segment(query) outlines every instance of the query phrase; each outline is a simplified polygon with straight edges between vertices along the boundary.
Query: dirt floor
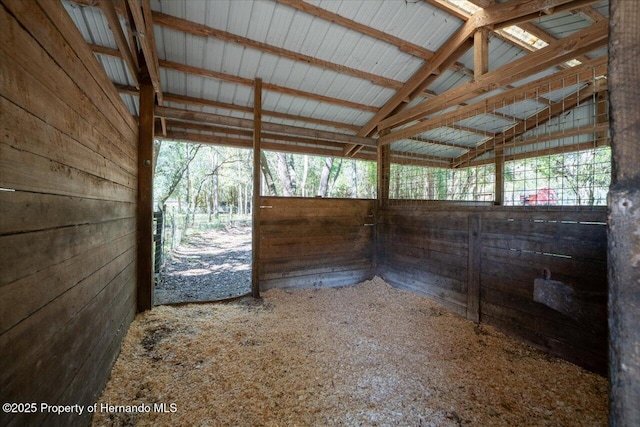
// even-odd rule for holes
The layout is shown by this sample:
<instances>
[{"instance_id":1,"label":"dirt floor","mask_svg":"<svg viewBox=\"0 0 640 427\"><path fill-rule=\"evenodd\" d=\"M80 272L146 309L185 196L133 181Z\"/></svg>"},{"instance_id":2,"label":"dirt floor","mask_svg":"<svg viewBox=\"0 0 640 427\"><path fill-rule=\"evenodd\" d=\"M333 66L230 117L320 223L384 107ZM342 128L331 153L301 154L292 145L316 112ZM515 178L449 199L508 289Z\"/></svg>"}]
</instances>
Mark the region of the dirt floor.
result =
<instances>
[{"instance_id":1,"label":"dirt floor","mask_svg":"<svg viewBox=\"0 0 640 427\"><path fill-rule=\"evenodd\" d=\"M169 258L159 283L155 290L155 305L169 304L186 302L213 301L231 298L248 294L251 288L251 226L229 226L225 228L188 236Z\"/></svg>"},{"instance_id":2,"label":"dirt floor","mask_svg":"<svg viewBox=\"0 0 640 427\"><path fill-rule=\"evenodd\" d=\"M606 379L508 338L490 327L478 326L443 309L425 298L395 289L377 278L358 285L343 288L287 291L275 289L264 292L262 301L245 298L227 303L158 307L137 317L129 331L111 377L99 402L115 405L151 405L151 413L97 413L92 425L189 426L323 426L327 425L480 426L601 426L607 425L607 383ZM153 403L174 404L175 413L154 413Z\"/></svg>"}]
</instances>

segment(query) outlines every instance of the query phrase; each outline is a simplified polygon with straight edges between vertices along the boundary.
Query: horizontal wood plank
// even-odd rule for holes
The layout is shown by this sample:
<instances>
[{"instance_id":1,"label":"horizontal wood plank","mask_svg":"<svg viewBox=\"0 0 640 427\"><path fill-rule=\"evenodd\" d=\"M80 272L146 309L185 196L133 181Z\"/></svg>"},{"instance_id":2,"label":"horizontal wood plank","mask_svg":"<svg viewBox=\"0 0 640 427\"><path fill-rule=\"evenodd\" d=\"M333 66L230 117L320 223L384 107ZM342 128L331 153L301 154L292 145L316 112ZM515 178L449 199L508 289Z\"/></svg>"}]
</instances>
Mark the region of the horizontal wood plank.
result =
<instances>
[{"instance_id":1,"label":"horizontal wood plank","mask_svg":"<svg viewBox=\"0 0 640 427\"><path fill-rule=\"evenodd\" d=\"M4 29L0 49L2 53L2 61L10 65L10 69L23 71L23 76L11 74L3 77L18 82L29 82L29 85L3 89L3 94L19 105L44 119L45 112L29 108L28 103L38 102L37 97L25 97L24 94L41 95L55 93L59 99L56 103L64 104L66 108L71 109L80 121L87 121L92 129L96 129L109 142L131 156L135 151L135 137L137 133L137 126L111 82L105 89L119 105L117 112L109 108L111 104L106 98L103 88L97 86L95 81L91 82L92 76L84 76L79 80L74 80L69 74L69 68L63 68L50 56L51 52L45 53L37 42L18 24L1 12L0 19ZM82 73L82 67L74 53L67 51L71 48L67 46L57 53L56 60L72 67L73 73ZM29 26L35 28L35 21L42 18L35 15L29 17ZM100 70L99 76L107 77L100 65L96 63ZM58 127L62 131L74 129L72 128ZM53 46L52 40L47 40L48 44ZM88 50L84 42L81 46ZM42 73L42 69L47 69L47 73ZM51 111L48 116L56 115ZM95 61L90 51L91 58Z\"/></svg>"},{"instance_id":2,"label":"horizontal wood plank","mask_svg":"<svg viewBox=\"0 0 640 427\"><path fill-rule=\"evenodd\" d=\"M10 192L6 191L0 191L0 235L38 231L54 228L102 222L115 219L131 218L135 217L135 204L112 201L17 191Z\"/></svg>"},{"instance_id":3,"label":"horizontal wood plank","mask_svg":"<svg viewBox=\"0 0 640 427\"><path fill-rule=\"evenodd\" d=\"M54 194L124 202L129 203L135 202L137 191L127 186L105 180L99 177L28 152L16 149L0 141L0 164L3 172L0 176L0 186L5 188L30 192Z\"/></svg>"},{"instance_id":4,"label":"horizontal wood plank","mask_svg":"<svg viewBox=\"0 0 640 427\"><path fill-rule=\"evenodd\" d=\"M123 254L129 252L135 247L136 241L135 233L130 233L99 246L85 250L70 258L42 269L35 273L22 278L0 288L0 334L6 331L43 307L87 278L91 273L99 270Z\"/></svg>"},{"instance_id":5,"label":"horizontal wood plank","mask_svg":"<svg viewBox=\"0 0 640 427\"><path fill-rule=\"evenodd\" d=\"M31 341L31 347L19 357L14 357L22 363L7 366L7 371L1 374L7 398L13 401L24 401L28 400L43 401L47 400L58 401L91 354L98 346L105 333L115 332L130 309L135 298L134 277L135 269L133 264L130 265L104 284L95 295L73 314L62 317L63 327L58 328L53 340L34 345L33 342L39 342L39 331L30 328L22 333L23 339ZM50 317L50 323L56 324L56 317ZM85 384L85 388L93 388L93 384ZM87 328L86 324L94 324L94 328ZM47 357L47 355L56 355L56 357ZM61 302L56 305L67 305ZM41 320L40 326L45 326ZM77 380L83 381L84 377Z\"/></svg>"},{"instance_id":6,"label":"horizontal wood plank","mask_svg":"<svg viewBox=\"0 0 640 427\"><path fill-rule=\"evenodd\" d=\"M321 288L346 286L356 284L372 278L372 273L370 269L352 270L306 275L268 280L261 280L261 289L266 290L276 288L286 289L303 288Z\"/></svg>"},{"instance_id":7,"label":"horizontal wood plank","mask_svg":"<svg viewBox=\"0 0 640 427\"><path fill-rule=\"evenodd\" d=\"M9 235L0 237L0 245L3 255L0 259L0 287L56 264L88 251L105 243L123 236L131 234L135 231L135 220L127 218L100 223L59 228L37 232Z\"/></svg>"},{"instance_id":8,"label":"horizontal wood plank","mask_svg":"<svg viewBox=\"0 0 640 427\"><path fill-rule=\"evenodd\" d=\"M2 111L2 118L0 122L0 130L5 137L5 142L16 149L32 153L98 177L132 189L136 187L136 174L127 171L117 163L108 159L103 155L82 144L56 129L0 96L0 111ZM116 159L120 162L127 162L132 166L134 161L126 159Z\"/></svg>"}]
</instances>

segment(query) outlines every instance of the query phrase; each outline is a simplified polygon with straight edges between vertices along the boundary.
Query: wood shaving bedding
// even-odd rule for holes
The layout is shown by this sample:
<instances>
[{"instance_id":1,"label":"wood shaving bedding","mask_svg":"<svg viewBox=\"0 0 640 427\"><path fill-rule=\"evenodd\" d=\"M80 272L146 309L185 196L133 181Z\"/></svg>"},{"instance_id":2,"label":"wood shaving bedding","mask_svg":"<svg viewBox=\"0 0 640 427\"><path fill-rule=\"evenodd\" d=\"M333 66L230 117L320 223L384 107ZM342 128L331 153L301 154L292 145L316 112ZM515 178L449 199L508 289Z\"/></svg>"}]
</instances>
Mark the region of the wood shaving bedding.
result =
<instances>
[{"instance_id":1,"label":"wood shaving bedding","mask_svg":"<svg viewBox=\"0 0 640 427\"><path fill-rule=\"evenodd\" d=\"M247 298L230 303L157 308L138 316L130 328L108 384L98 403L121 405L175 403L176 413L95 413L93 426L129 426L286 426L323 425L500 426L595 426L607 424L607 380L507 337L488 326L478 326L451 313L427 299L392 287L378 277L358 285L341 288L287 291L276 289L265 292L261 301Z\"/></svg>"}]
</instances>

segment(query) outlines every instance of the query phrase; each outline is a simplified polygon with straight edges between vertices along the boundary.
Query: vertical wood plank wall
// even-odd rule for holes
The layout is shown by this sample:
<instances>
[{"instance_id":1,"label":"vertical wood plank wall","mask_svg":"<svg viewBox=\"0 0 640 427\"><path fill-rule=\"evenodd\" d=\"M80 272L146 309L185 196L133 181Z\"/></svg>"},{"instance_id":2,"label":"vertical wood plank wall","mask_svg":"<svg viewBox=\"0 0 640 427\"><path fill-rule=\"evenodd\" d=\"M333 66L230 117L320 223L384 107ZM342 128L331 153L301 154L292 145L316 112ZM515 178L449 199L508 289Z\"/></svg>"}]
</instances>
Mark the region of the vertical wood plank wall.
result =
<instances>
[{"instance_id":1,"label":"vertical wood plank wall","mask_svg":"<svg viewBox=\"0 0 640 427\"><path fill-rule=\"evenodd\" d=\"M375 200L356 200L262 197L260 215L260 289L302 287L324 287L354 284L372 277L372 264L374 217Z\"/></svg>"},{"instance_id":2,"label":"vertical wood plank wall","mask_svg":"<svg viewBox=\"0 0 640 427\"><path fill-rule=\"evenodd\" d=\"M3 402L46 402L52 404L89 404L94 402L107 380L124 335L135 313L135 225L137 124L59 2L41 1L2 0L0 12L0 219L0 390ZM0 416L0 425L73 425L88 423L90 415L15 415L2 412Z\"/></svg>"},{"instance_id":3,"label":"vertical wood plank wall","mask_svg":"<svg viewBox=\"0 0 640 427\"><path fill-rule=\"evenodd\" d=\"M563 210L495 207L459 207L437 208L392 206L378 212L379 254L380 264L377 272L393 285L427 296L460 315L469 317L467 303L474 300L474 295L468 295L468 279L479 277L479 291L480 321L587 368L602 373L606 372L607 360L606 322L598 328L583 324L533 300L534 279L542 277L543 268L550 269L553 279L572 286L581 291L604 295L607 291L606 262L606 209ZM470 224L477 224L473 217L480 217L479 248L469 248ZM600 302L604 310L607 301L604 297Z\"/></svg>"}]
</instances>

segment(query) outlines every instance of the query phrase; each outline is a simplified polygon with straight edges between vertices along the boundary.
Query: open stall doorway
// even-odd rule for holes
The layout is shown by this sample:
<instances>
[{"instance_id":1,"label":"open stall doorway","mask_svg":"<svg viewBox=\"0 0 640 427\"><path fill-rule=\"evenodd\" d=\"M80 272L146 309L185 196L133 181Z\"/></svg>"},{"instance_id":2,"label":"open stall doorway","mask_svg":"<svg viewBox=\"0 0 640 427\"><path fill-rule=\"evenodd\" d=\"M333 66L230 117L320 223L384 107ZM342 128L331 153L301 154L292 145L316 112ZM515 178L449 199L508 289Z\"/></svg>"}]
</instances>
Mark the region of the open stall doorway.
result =
<instances>
[{"instance_id":1,"label":"open stall doorway","mask_svg":"<svg viewBox=\"0 0 640 427\"><path fill-rule=\"evenodd\" d=\"M223 300L251 294L252 230L252 150L168 141L157 142L159 148L154 182L155 222L155 234L156 286L154 294L154 305Z\"/></svg>"}]
</instances>

